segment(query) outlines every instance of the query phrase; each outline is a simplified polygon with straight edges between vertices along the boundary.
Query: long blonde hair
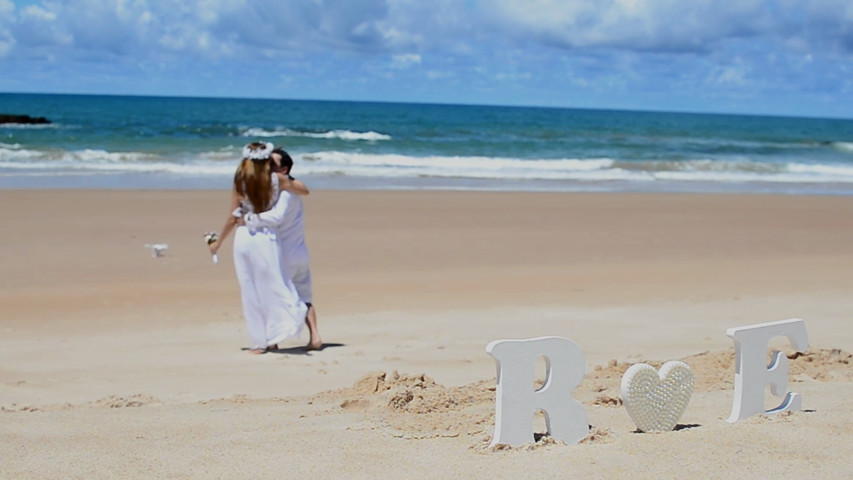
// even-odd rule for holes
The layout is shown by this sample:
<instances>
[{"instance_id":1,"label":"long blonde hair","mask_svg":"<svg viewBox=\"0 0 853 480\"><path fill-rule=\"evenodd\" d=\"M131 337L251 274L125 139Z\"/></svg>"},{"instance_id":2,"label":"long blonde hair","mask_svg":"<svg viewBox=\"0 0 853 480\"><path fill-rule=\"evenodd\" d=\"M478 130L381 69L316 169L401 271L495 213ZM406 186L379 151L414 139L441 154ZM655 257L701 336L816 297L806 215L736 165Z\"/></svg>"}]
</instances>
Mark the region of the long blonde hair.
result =
<instances>
[{"instance_id":1,"label":"long blonde hair","mask_svg":"<svg viewBox=\"0 0 853 480\"><path fill-rule=\"evenodd\" d=\"M234 189L240 196L248 199L256 211L265 211L272 203L271 160L268 156L266 159L258 160L247 158L243 159L234 176ZM248 148L252 150L263 149L266 145L256 142L248 145Z\"/></svg>"}]
</instances>

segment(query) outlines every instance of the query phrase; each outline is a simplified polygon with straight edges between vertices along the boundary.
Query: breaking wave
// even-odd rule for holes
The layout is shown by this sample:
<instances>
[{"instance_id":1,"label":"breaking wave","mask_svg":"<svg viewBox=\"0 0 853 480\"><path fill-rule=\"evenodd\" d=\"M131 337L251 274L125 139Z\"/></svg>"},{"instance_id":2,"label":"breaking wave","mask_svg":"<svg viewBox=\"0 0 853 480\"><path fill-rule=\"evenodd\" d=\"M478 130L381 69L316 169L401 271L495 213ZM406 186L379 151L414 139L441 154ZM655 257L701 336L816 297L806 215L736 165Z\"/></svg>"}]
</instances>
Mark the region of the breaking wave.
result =
<instances>
[{"instance_id":1,"label":"breaking wave","mask_svg":"<svg viewBox=\"0 0 853 480\"><path fill-rule=\"evenodd\" d=\"M245 137L257 137L261 138L284 137L303 137L321 139L333 139L349 141L386 141L391 140L392 136L372 131L362 132L358 132L347 130L335 130L320 132L299 131L286 128L271 130L267 130L260 128L247 128L240 134Z\"/></svg>"}]
</instances>

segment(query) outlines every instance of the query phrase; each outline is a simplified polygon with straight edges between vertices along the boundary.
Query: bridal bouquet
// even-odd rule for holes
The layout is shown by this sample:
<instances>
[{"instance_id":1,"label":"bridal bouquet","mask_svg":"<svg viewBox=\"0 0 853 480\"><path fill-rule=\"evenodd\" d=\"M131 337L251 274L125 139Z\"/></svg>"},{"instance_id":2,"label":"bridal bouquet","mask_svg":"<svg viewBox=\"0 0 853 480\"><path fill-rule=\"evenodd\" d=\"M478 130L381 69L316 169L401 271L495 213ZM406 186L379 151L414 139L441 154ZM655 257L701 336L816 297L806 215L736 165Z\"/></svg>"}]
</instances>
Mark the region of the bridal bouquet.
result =
<instances>
[{"instance_id":1,"label":"bridal bouquet","mask_svg":"<svg viewBox=\"0 0 853 480\"><path fill-rule=\"evenodd\" d=\"M204 234L205 244L210 245L218 240L218 234L215 232L207 232ZM218 254L213 254L212 259L214 264L218 264Z\"/></svg>"}]
</instances>

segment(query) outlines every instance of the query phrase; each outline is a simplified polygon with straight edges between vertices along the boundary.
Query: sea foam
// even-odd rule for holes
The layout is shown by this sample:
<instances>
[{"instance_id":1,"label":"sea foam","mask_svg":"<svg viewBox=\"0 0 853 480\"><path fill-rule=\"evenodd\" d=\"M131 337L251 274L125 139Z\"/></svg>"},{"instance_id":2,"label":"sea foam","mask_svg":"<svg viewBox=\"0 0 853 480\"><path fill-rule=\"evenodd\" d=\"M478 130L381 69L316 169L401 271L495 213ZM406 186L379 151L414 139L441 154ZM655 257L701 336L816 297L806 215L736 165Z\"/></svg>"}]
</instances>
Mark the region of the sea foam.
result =
<instances>
[{"instance_id":1,"label":"sea foam","mask_svg":"<svg viewBox=\"0 0 853 480\"><path fill-rule=\"evenodd\" d=\"M286 128L267 130L260 128L249 128L241 133L242 136L247 137L269 138L274 137L303 137L321 139L334 139L350 141L386 141L391 140L392 136L372 131L362 132L358 132L347 130L334 130L322 132L310 132L298 131Z\"/></svg>"},{"instance_id":2,"label":"sea foam","mask_svg":"<svg viewBox=\"0 0 853 480\"><path fill-rule=\"evenodd\" d=\"M831 145L836 149L840 151L853 153L853 142L832 142Z\"/></svg>"},{"instance_id":3,"label":"sea foam","mask_svg":"<svg viewBox=\"0 0 853 480\"><path fill-rule=\"evenodd\" d=\"M594 158L534 159L469 156L415 156L396 154L373 154L333 151L295 154L294 174L316 176L389 178L508 179L523 180L636 181L729 182L853 183L853 166L828 164L782 163L776 164L745 161L727 161L704 159L685 161L616 161L610 158ZM29 150L6 144L0 146L0 170L21 171L88 171L94 174L124 172L219 176L232 175L239 163L239 153L233 148L196 153L185 152L172 157L146 152L113 152L97 149L86 149L74 151L52 150Z\"/></svg>"}]
</instances>

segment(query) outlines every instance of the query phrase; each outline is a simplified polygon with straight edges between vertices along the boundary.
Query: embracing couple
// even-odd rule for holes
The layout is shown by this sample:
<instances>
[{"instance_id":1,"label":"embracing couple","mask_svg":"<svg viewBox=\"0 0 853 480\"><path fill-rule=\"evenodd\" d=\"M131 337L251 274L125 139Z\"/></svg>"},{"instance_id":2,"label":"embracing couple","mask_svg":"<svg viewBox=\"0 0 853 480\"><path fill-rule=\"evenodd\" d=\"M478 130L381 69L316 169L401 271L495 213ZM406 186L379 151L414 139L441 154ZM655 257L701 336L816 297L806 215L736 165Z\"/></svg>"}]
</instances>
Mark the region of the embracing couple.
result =
<instances>
[{"instance_id":1,"label":"embracing couple","mask_svg":"<svg viewBox=\"0 0 853 480\"><path fill-rule=\"evenodd\" d=\"M251 344L250 352L256 354L278 349L278 343L290 338L298 338L304 325L308 326L310 338L307 349L322 349L322 341L317 328L316 314L312 301L312 287L308 251L305 243L302 196L310 193L304 184L290 176L294 160L282 149L273 147L272 143L253 142L243 147L242 158L234 177L231 205L225 224L218 238L208 245L212 254L216 254L222 243L233 230L235 234L233 249L235 268L240 288L244 315Z\"/></svg>"}]
</instances>

